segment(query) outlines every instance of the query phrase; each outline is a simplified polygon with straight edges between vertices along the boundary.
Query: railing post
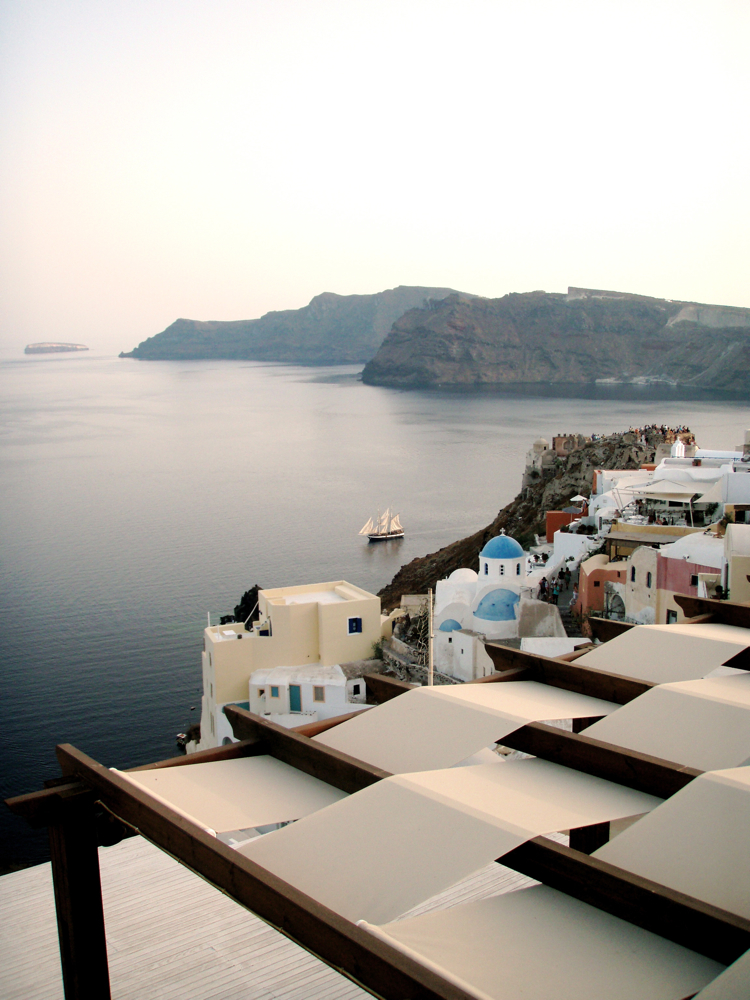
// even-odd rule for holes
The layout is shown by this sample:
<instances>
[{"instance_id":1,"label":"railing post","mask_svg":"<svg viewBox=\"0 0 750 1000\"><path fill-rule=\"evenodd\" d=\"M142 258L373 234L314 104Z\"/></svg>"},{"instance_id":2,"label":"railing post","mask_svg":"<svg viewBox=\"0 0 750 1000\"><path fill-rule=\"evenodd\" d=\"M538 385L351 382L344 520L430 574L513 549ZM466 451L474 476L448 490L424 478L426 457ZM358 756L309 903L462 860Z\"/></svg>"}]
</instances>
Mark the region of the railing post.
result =
<instances>
[{"instance_id":1,"label":"railing post","mask_svg":"<svg viewBox=\"0 0 750 1000\"><path fill-rule=\"evenodd\" d=\"M66 810L67 815L49 826L52 869L65 1000L111 1000L96 831L92 803L88 801Z\"/></svg>"}]
</instances>

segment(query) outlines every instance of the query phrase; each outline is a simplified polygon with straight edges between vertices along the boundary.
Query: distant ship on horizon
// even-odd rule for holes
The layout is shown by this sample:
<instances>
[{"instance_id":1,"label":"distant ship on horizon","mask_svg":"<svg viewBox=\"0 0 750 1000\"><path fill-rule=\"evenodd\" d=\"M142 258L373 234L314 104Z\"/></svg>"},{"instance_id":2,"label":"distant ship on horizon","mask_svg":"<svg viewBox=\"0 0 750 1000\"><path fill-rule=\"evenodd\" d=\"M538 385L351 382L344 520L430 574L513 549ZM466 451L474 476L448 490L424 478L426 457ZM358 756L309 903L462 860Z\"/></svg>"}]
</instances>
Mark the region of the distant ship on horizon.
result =
<instances>
[{"instance_id":1,"label":"distant ship on horizon","mask_svg":"<svg viewBox=\"0 0 750 1000\"><path fill-rule=\"evenodd\" d=\"M24 351L25 354L36 354L66 352L76 352L90 350L87 346L81 344L60 342L40 342L27 345Z\"/></svg>"}]
</instances>

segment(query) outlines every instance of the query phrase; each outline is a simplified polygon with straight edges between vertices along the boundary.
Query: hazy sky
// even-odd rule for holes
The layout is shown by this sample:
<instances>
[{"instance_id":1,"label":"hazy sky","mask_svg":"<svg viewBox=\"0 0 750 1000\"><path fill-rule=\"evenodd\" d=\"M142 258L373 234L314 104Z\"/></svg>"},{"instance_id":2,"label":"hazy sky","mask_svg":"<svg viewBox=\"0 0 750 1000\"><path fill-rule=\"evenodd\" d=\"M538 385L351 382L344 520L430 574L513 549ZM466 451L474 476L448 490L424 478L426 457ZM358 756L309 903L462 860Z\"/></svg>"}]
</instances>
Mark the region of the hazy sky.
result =
<instances>
[{"instance_id":1,"label":"hazy sky","mask_svg":"<svg viewBox=\"0 0 750 1000\"><path fill-rule=\"evenodd\" d=\"M750 306L750 58L749 2L505 0L78 0L0 0L0 282L0 344L8 351L42 339L72 339L109 351L127 350L181 316L202 319L250 319L272 309L299 307L320 291L371 292L401 284L446 285L489 296L536 289L564 291L569 284L611 288L675 298Z\"/></svg>"}]
</instances>

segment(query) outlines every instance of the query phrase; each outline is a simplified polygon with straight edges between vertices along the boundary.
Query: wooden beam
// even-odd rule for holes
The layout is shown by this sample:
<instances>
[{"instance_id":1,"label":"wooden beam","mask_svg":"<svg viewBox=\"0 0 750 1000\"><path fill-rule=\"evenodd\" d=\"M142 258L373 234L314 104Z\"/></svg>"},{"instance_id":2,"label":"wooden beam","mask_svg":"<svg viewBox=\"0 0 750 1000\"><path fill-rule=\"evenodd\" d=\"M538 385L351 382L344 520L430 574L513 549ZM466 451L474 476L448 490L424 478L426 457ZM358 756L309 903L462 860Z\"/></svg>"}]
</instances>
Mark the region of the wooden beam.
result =
<instances>
[{"instance_id":1,"label":"wooden beam","mask_svg":"<svg viewBox=\"0 0 750 1000\"><path fill-rule=\"evenodd\" d=\"M595 638L602 642L606 642L637 626L633 624L619 621L612 619L605 619L593 616L588 619L589 625Z\"/></svg>"},{"instance_id":2,"label":"wooden beam","mask_svg":"<svg viewBox=\"0 0 750 1000\"><path fill-rule=\"evenodd\" d=\"M653 687L652 683L587 667L577 663L571 663L554 658L529 653L488 642L484 646L497 671L517 667L524 667L531 673L528 678L553 686L624 705Z\"/></svg>"},{"instance_id":3,"label":"wooden beam","mask_svg":"<svg viewBox=\"0 0 750 1000\"><path fill-rule=\"evenodd\" d=\"M64 773L85 783L115 816L139 830L141 834L242 905L314 954L330 966L380 997L420 1000L472 1000L466 992L400 951L356 926L213 837L121 776L69 745L60 745L56 751Z\"/></svg>"},{"instance_id":4,"label":"wooden beam","mask_svg":"<svg viewBox=\"0 0 750 1000\"><path fill-rule=\"evenodd\" d=\"M65 1000L110 1000L110 989L96 832L93 810L93 797L88 790L84 796L72 793L76 800L65 819L54 822L49 826L52 871Z\"/></svg>"},{"instance_id":5,"label":"wooden beam","mask_svg":"<svg viewBox=\"0 0 750 1000\"><path fill-rule=\"evenodd\" d=\"M393 698L417 686L394 678L379 674L364 674L363 676L366 686L368 695L373 697L376 703L380 704Z\"/></svg>"},{"instance_id":6,"label":"wooden beam","mask_svg":"<svg viewBox=\"0 0 750 1000\"><path fill-rule=\"evenodd\" d=\"M611 914L724 964L730 964L750 948L750 921L560 844L539 836L496 860L502 864Z\"/></svg>"},{"instance_id":7,"label":"wooden beam","mask_svg":"<svg viewBox=\"0 0 750 1000\"><path fill-rule=\"evenodd\" d=\"M237 738L262 740L266 753L341 790L351 793L387 777L390 773L280 726L235 705L226 705L224 711Z\"/></svg>"},{"instance_id":8,"label":"wooden beam","mask_svg":"<svg viewBox=\"0 0 750 1000\"><path fill-rule=\"evenodd\" d=\"M61 823L77 815L82 801L93 806L94 798L89 789L82 782L75 780L66 780L52 787L31 793L22 794L5 800L6 806L15 814L21 817L33 828L45 827L55 823Z\"/></svg>"},{"instance_id":9,"label":"wooden beam","mask_svg":"<svg viewBox=\"0 0 750 1000\"><path fill-rule=\"evenodd\" d=\"M252 756L256 756L265 752L258 739L249 739L188 754L183 754L160 761L146 764L127 769L134 772L139 771L189 765Z\"/></svg>"},{"instance_id":10,"label":"wooden beam","mask_svg":"<svg viewBox=\"0 0 750 1000\"><path fill-rule=\"evenodd\" d=\"M564 766L663 798L670 797L703 772L698 770L600 741L582 734L577 734L541 723L530 723L497 741L502 745Z\"/></svg>"},{"instance_id":11,"label":"wooden beam","mask_svg":"<svg viewBox=\"0 0 750 1000\"><path fill-rule=\"evenodd\" d=\"M610 822L604 822L571 829L569 835L569 847L578 852L589 855L608 842L610 838Z\"/></svg>"},{"instance_id":12,"label":"wooden beam","mask_svg":"<svg viewBox=\"0 0 750 1000\"><path fill-rule=\"evenodd\" d=\"M354 718L365 711L369 711L373 706L369 706L358 711L349 713L312 723L292 728L291 731L308 738L311 738Z\"/></svg>"},{"instance_id":13,"label":"wooden beam","mask_svg":"<svg viewBox=\"0 0 750 1000\"><path fill-rule=\"evenodd\" d=\"M522 666L518 667L514 667L466 682L469 684L477 684L492 683L525 680L535 680L536 676L533 668Z\"/></svg>"},{"instance_id":14,"label":"wooden beam","mask_svg":"<svg viewBox=\"0 0 750 1000\"><path fill-rule=\"evenodd\" d=\"M682 609L687 618L693 618L703 615L711 615L716 622L750 629L750 605L740 603L710 599L699 598L681 594L674 594L674 600Z\"/></svg>"}]
</instances>

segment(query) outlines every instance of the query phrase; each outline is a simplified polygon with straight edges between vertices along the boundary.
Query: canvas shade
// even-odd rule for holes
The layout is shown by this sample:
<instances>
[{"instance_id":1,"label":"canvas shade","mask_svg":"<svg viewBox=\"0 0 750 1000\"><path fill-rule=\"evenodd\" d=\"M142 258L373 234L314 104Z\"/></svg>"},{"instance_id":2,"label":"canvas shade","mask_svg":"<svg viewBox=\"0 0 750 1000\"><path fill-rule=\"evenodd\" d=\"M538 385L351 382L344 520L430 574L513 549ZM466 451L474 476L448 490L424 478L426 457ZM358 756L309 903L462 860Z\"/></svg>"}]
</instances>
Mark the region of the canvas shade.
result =
<instances>
[{"instance_id":1,"label":"canvas shade","mask_svg":"<svg viewBox=\"0 0 750 1000\"><path fill-rule=\"evenodd\" d=\"M694 1000L735 1000L742 997L750 997L750 951L748 951L722 973L706 987L697 994Z\"/></svg>"},{"instance_id":2,"label":"canvas shade","mask_svg":"<svg viewBox=\"0 0 750 1000\"><path fill-rule=\"evenodd\" d=\"M612 703L531 681L415 688L314 738L320 742L392 773L404 773L452 766L531 721L554 720L605 715L619 707Z\"/></svg>"},{"instance_id":3,"label":"canvas shade","mask_svg":"<svg viewBox=\"0 0 750 1000\"><path fill-rule=\"evenodd\" d=\"M722 973L723 965L546 886L536 886L377 927L361 922L364 929L401 950L481 1000L678 1000L691 995Z\"/></svg>"},{"instance_id":4,"label":"canvas shade","mask_svg":"<svg viewBox=\"0 0 750 1000\"><path fill-rule=\"evenodd\" d=\"M740 627L711 623L703 624L643 625L628 630L577 659L576 664L660 684L664 683L702 678L750 645L750 631Z\"/></svg>"},{"instance_id":5,"label":"canvas shade","mask_svg":"<svg viewBox=\"0 0 750 1000\"><path fill-rule=\"evenodd\" d=\"M639 497L669 501L677 501L688 503L693 496L702 492L703 484L679 482L667 480L659 480L640 488L625 489Z\"/></svg>"},{"instance_id":6,"label":"canvas shade","mask_svg":"<svg viewBox=\"0 0 750 1000\"><path fill-rule=\"evenodd\" d=\"M172 767L119 773L199 825L214 832L234 831L298 819L344 798L347 794L330 785L268 755Z\"/></svg>"},{"instance_id":7,"label":"canvas shade","mask_svg":"<svg viewBox=\"0 0 750 1000\"><path fill-rule=\"evenodd\" d=\"M349 920L365 919L377 923L391 920L528 840L540 834L641 814L658 805L658 798L536 758L494 765L482 765L395 776L379 782L315 814L240 847L240 852Z\"/></svg>"},{"instance_id":8,"label":"canvas shade","mask_svg":"<svg viewBox=\"0 0 750 1000\"><path fill-rule=\"evenodd\" d=\"M750 920L750 854L747 834L750 827L750 766L707 772L695 779L677 793L595 852L596 857Z\"/></svg>"},{"instance_id":9,"label":"canvas shade","mask_svg":"<svg viewBox=\"0 0 750 1000\"><path fill-rule=\"evenodd\" d=\"M733 767L750 762L750 673L661 685L648 691L585 730L585 735L599 740L706 771Z\"/></svg>"}]
</instances>

